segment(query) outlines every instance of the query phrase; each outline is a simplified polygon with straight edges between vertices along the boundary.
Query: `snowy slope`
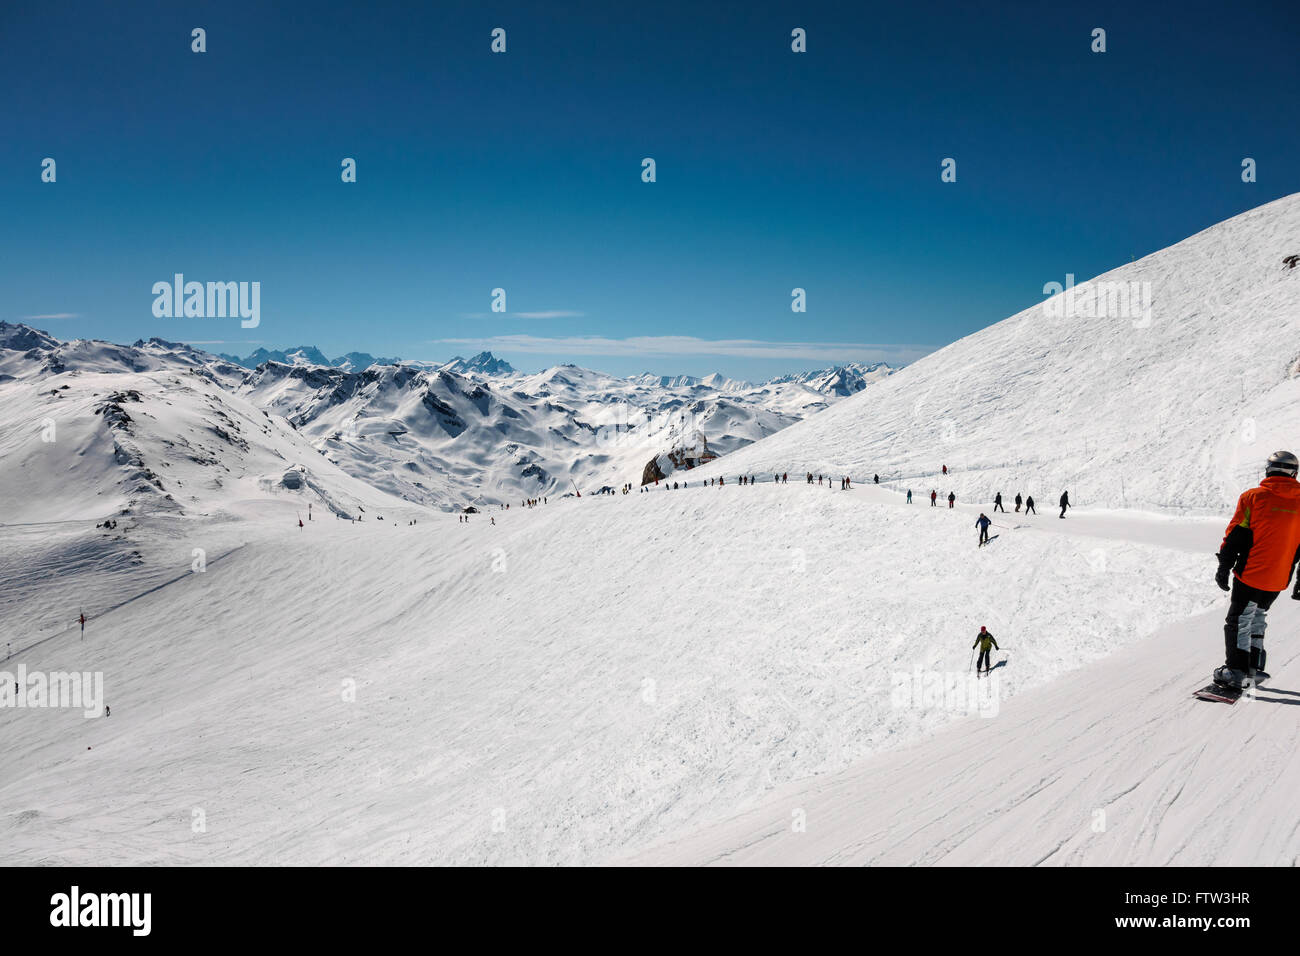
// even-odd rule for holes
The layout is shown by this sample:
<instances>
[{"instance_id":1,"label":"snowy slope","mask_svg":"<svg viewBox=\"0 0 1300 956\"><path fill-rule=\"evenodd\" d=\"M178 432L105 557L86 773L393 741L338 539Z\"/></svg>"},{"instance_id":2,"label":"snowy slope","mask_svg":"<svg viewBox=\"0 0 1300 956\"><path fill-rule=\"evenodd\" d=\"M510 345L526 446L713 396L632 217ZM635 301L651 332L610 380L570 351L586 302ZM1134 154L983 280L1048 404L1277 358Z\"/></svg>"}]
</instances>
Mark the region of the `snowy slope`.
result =
<instances>
[{"instance_id":1,"label":"snowy slope","mask_svg":"<svg viewBox=\"0 0 1300 956\"><path fill-rule=\"evenodd\" d=\"M1269 663L1272 681L1231 708L1189 698L1189 691L1206 683L1206 664L1222 654L1222 609L1175 624L1130 652L1099 662L1049 687L1003 702L989 716L972 716L932 739L864 762L843 773L787 785L738 818L678 837L624 862L681 865L902 865L1295 866L1300 863L1300 816L1291 797L1300 785L1300 727L1286 707L1300 704L1300 648L1291 637L1300 623L1300 607L1287 600L1275 611ZM801 832L792 828L797 814L807 825Z\"/></svg>"},{"instance_id":2,"label":"snowy slope","mask_svg":"<svg viewBox=\"0 0 1300 956\"><path fill-rule=\"evenodd\" d=\"M1282 258L1300 251L1300 194L1252 210L1099 278L1098 282L1149 283L1152 307L1149 324L1144 317L1088 317L1080 301L1073 316L1051 318L1040 304L931 354L825 412L721 461L704 474L784 471L880 476L898 488L955 490L959 499L989 502L995 492L1033 494L1041 506L1051 505L1066 488L1077 505L1211 514L1229 505L1272 450L1300 445L1300 268L1285 268ZM955 471L948 480L939 474L944 463Z\"/></svg>"},{"instance_id":3,"label":"snowy slope","mask_svg":"<svg viewBox=\"0 0 1300 956\"><path fill-rule=\"evenodd\" d=\"M965 673L972 631L983 622L1017 648L1001 684L1008 695L1043 686L1075 666L1136 645L1164 621L1184 618L1210 606L1203 541L1218 525L1146 519L1117 521L1133 538L1107 540L1113 525L1055 522L1009 526L977 559L970 511L907 507L883 490L834 491L799 485L692 489L566 501L473 517L467 526L441 515L413 526L317 521L302 530L259 521L193 523L185 531L142 523L133 534L136 547L176 554L176 580L100 614L102 579L68 574L55 585L69 611L66 632L15 656L29 667L104 670L112 718L91 721L64 712L0 711L0 728L14 756L0 790L0 837L12 862L530 862L592 862L611 859L753 807L774 787L837 770L949 727L961 714L890 706L890 675L917 666ZM48 546L8 531L5 549L33 565ZM190 544L225 556L202 574L186 574ZM95 608L83 643L70 619L86 594ZM210 831L196 837L188 824L193 807L205 808ZM49 583L32 585L30 600L48 608ZM341 697L348 679L359 685L355 703ZM26 598L6 620L29 620Z\"/></svg>"}]
</instances>

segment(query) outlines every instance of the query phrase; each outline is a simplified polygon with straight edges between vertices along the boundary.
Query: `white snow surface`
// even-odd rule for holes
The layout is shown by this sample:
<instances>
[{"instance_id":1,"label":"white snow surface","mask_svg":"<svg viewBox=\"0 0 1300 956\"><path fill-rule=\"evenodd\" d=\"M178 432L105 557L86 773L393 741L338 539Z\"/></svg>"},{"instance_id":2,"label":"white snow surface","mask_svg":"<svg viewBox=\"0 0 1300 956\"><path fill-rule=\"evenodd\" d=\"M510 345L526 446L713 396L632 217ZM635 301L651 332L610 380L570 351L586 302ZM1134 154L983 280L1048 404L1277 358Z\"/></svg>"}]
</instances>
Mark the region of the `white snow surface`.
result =
<instances>
[{"instance_id":1,"label":"white snow surface","mask_svg":"<svg viewBox=\"0 0 1300 956\"><path fill-rule=\"evenodd\" d=\"M972 512L905 505L884 490L732 485L581 499L473 516L467 526L444 514L406 524L317 520L299 530L288 504L264 501L239 520L152 517L134 525L131 544L162 560L109 574L88 557L124 545L77 526L5 530L5 555L18 566L61 568L58 603L40 574L18 577L3 615L19 629L15 657L30 669L103 671L111 718L88 719L67 710L0 710L9 757L0 794L1 841L11 862L585 863L608 860L759 804L773 787L840 771L963 719L945 708L895 707L890 684L915 667L966 675L974 631L983 622L1017 655L998 672L1003 696L1046 685L1082 664L1134 647L1162 624L1207 610L1218 594L1204 585L1217 523L1180 524L1158 517L1004 520L989 548L976 553ZM1204 640L1174 663L1189 672L1214 661ZM195 546L215 559L202 573L189 570ZM190 832L194 807L207 813L208 832ZM83 605L90 620L83 640L73 619ZM357 700L344 700L345 681L356 681Z\"/></svg>"}]
</instances>

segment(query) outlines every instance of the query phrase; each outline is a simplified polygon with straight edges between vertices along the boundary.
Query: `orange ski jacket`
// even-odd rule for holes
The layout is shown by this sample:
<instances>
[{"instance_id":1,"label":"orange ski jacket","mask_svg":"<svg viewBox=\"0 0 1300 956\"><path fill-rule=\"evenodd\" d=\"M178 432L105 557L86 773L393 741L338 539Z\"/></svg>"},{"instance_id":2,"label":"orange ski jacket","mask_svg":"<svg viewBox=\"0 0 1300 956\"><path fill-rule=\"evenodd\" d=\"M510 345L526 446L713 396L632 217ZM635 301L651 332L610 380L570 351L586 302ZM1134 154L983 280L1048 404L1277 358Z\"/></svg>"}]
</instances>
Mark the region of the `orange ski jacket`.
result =
<instances>
[{"instance_id":1,"label":"orange ski jacket","mask_svg":"<svg viewBox=\"0 0 1300 956\"><path fill-rule=\"evenodd\" d=\"M1235 575L1243 584L1262 591L1279 592L1287 587L1300 554L1300 482L1291 477L1274 475L1265 478L1258 487L1247 490L1240 497L1220 550L1220 561L1232 564Z\"/></svg>"}]
</instances>

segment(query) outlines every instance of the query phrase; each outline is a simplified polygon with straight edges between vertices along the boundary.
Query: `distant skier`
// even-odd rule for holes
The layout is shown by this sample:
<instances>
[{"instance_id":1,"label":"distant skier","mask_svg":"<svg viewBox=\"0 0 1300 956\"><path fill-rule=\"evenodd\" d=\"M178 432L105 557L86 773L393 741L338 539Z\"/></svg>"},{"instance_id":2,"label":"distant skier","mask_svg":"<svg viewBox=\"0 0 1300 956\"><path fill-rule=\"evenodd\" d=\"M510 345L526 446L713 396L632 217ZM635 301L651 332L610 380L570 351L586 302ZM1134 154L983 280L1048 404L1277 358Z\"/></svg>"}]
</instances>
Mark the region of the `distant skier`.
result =
<instances>
[{"instance_id":1,"label":"distant skier","mask_svg":"<svg viewBox=\"0 0 1300 956\"><path fill-rule=\"evenodd\" d=\"M955 503L956 497L954 492L950 492L948 499L948 506L951 510L953 508Z\"/></svg>"},{"instance_id":2,"label":"distant skier","mask_svg":"<svg viewBox=\"0 0 1300 956\"><path fill-rule=\"evenodd\" d=\"M1062 493L1060 500L1061 513L1059 517L1064 519L1066 510L1070 507L1070 504L1068 496L1068 491Z\"/></svg>"},{"instance_id":3,"label":"distant skier","mask_svg":"<svg viewBox=\"0 0 1300 956\"><path fill-rule=\"evenodd\" d=\"M1260 485L1241 494L1217 557L1219 564L1215 579L1221 589L1232 592L1224 627L1226 664L1214 671L1214 682L1236 688L1251 687L1265 672L1266 653L1263 646L1268 612L1280 592L1287 586L1300 559L1300 485L1297 481L1300 459L1288 451L1276 452L1268 458L1265 476ZM1290 597L1300 601L1300 577Z\"/></svg>"},{"instance_id":4,"label":"distant skier","mask_svg":"<svg viewBox=\"0 0 1300 956\"><path fill-rule=\"evenodd\" d=\"M909 505L912 503L912 493L911 488L907 490L906 500Z\"/></svg>"},{"instance_id":5,"label":"distant skier","mask_svg":"<svg viewBox=\"0 0 1300 956\"><path fill-rule=\"evenodd\" d=\"M304 527L303 521L302 521L300 517L298 520L298 524L300 528L300 529Z\"/></svg>"},{"instance_id":6,"label":"distant skier","mask_svg":"<svg viewBox=\"0 0 1300 956\"><path fill-rule=\"evenodd\" d=\"M80 631L83 636L84 634L86 619L83 611L79 616Z\"/></svg>"},{"instance_id":7,"label":"distant skier","mask_svg":"<svg viewBox=\"0 0 1300 956\"><path fill-rule=\"evenodd\" d=\"M975 523L979 530L979 540L978 547L982 547L989 539L988 529L992 521L982 512Z\"/></svg>"},{"instance_id":8,"label":"distant skier","mask_svg":"<svg viewBox=\"0 0 1300 956\"><path fill-rule=\"evenodd\" d=\"M946 476L948 474L948 470L946 465L945 463L942 467L942 474Z\"/></svg>"},{"instance_id":9,"label":"distant skier","mask_svg":"<svg viewBox=\"0 0 1300 956\"><path fill-rule=\"evenodd\" d=\"M937 491L932 489L930 497L932 507L937 507Z\"/></svg>"},{"instance_id":10,"label":"distant skier","mask_svg":"<svg viewBox=\"0 0 1300 956\"><path fill-rule=\"evenodd\" d=\"M1036 511L1032 495L1026 498L1026 506L1025 511L1026 515L1032 513L1036 515Z\"/></svg>"},{"instance_id":11,"label":"distant skier","mask_svg":"<svg viewBox=\"0 0 1300 956\"><path fill-rule=\"evenodd\" d=\"M999 511L1005 512L1005 508L1003 507L1002 496L1000 492L995 495L994 506L995 513Z\"/></svg>"},{"instance_id":12,"label":"distant skier","mask_svg":"<svg viewBox=\"0 0 1300 956\"><path fill-rule=\"evenodd\" d=\"M981 626L980 630L972 649L979 645L980 651L975 670L978 676L982 664L986 675L991 671L990 656L992 647L1001 650L992 634L986 631L986 627Z\"/></svg>"},{"instance_id":13,"label":"distant skier","mask_svg":"<svg viewBox=\"0 0 1300 956\"><path fill-rule=\"evenodd\" d=\"M878 474L874 474L874 483L878 485L880 480Z\"/></svg>"},{"instance_id":14,"label":"distant skier","mask_svg":"<svg viewBox=\"0 0 1300 956\"><path fill-rule=\"evenodd\" d=\"M1021 494L1018 492L1014 500L1016 514L1020 512L1023 501Z\"/></svg>"}]
</instances>

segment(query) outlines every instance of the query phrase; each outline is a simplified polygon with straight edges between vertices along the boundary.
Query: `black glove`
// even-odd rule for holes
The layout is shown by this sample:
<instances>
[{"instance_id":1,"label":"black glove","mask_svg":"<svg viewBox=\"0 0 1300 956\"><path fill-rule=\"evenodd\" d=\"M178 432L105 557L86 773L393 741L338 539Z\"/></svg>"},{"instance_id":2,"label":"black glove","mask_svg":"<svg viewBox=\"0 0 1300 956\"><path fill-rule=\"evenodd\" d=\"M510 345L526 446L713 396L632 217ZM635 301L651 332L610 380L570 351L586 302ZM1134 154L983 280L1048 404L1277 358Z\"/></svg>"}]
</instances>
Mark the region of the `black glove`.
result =
<instances>
[{"instance_id":1,"label":"black glove","mask_svg":"<svg viewBox=\"0 0 1300 956\"><path fill-rule=\"evenodd\" d=\"M1221 590L1226 591L1230 591L1230 578L1231 564L1223 560L1222 556L1218 554L1219 560L1219 565L1215 577L1215 581Z\"/></svg>"},{"instance_id":2,"label":"black glove","mask_svg":"<svg viewBox=\"0 0 1300 956\"><path fill-rule=\"evenodd\" d=\"M1300 580L1298 580L1295 588L1292 593L1291 598L1294 600L1300 601Z\"/></svg>"}]
</instances>

